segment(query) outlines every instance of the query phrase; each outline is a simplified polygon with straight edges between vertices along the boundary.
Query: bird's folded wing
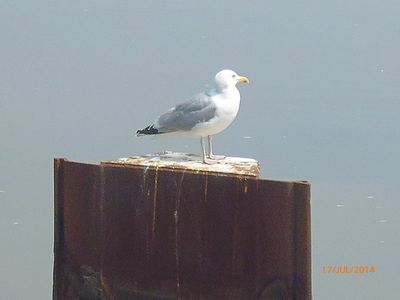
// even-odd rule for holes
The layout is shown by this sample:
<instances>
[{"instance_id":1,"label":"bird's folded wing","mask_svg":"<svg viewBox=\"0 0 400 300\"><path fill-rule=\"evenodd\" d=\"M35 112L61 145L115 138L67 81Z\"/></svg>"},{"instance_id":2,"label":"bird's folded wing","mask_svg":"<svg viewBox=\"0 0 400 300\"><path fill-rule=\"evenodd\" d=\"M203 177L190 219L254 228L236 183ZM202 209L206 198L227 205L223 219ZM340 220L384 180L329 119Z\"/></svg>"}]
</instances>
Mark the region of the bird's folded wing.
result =
<instances>
[{"instance_id":1,"label":"bird's folded wing","mask_svg":"<svg viewBox=\"0 0 400 300\"><path fill-rule=\"evenodd\" d=\"M210 96L205 93L201 93L193 96L193 97L169 110L158 118L155 123L157 127L167 132L178 131L186 131L191 130L195 126L200 123L206 122L210 120L215 117L216 113L216 105L212 100Z\"/></svg>"}]
</instances>

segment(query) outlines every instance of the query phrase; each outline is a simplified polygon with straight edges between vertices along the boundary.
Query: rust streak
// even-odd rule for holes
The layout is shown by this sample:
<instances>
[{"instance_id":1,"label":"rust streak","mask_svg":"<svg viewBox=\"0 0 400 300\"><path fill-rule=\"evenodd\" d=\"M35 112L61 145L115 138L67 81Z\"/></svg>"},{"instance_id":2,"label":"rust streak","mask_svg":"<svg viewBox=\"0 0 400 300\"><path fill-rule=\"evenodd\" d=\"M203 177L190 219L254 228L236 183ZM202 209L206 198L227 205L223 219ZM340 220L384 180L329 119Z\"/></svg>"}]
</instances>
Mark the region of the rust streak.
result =
<instances>
[{"instance_id":1,"label":"rust streak","mask_svg":"<svg viewBox=\"0 0 400 300\"><path fill-rule=\"evenodd\" d=\"M152 229L152 240L154 243L155 235L156 218L157 202L158 184L158 167L156 167L154 180L154 184L153 201L153 210Z\"/></svg>"},{"instance_id":2,"label":"rust streak","mask_svg":"<svg viewBox=\"0 0 400 300\"><path fill-rule=\"evenodd\" d=\"M142 192L143 190L142 195L146 197L142 200L146 201L150 194L150 189L147 188L147 175L149 167L148 166L143 168L143 175Z\"/></svg>"},{"instance_id":3,"label":"rust streak","mask_svg":"<svg viewBox=\"0 0 400 300\"><path fill-rule=\"evenodd\" d=\"M207 202L208 185L208 175L206 174L203 176L205 177L204 190L204 202Z\"/></svg>"},{"instance_id":4,"label":"rust streak","mask_svg":"<svg viewBox=\"0 0 400 300\"><path fill-rule=\"evenodd\" d=\"M105 237L104 222L105 224L104 215L105 190L106 180L106 179L104 166L100 166L100 199L99 203L100 221L100 234L101 244L104 245ZM100 256L100 281L104 291L106 291L107 296L112 294L112 292L108 285L104 275L104 253L105 252L101 251Z\"/></svg>"},{"instance_id":5,"label":"rust streak","mask_svg":"<svg viewBox=\"0 0 400 300\"><path fill-rule=\"evenodd\" d=\"M143 178L142 189L143 201L146 203L150 194L150 189L147 188L147 178L149 167L147 166L143 168ZM149 231L148 227L148 223L146 223L145 226L145 245L146 261L149 262L150 258ZM138 217L138 211L136 211L136 217Z\"/></svg>"},{"instance_id":6,"label":"rust streak","mask_svg":"<svg viewBox=\"0 0 400 300\"><path fill-rule=\"evenodd\" d=\"M180 298L180 272L179 251L179 210L181 197L182 187L183 179L184 181L185 172L182 172L182 175L179 184L175 183L177 190L175 209L174 215L175 221L175 252L176 274L176 290L178 298L179 300Z\"/></svg>"},{"instance_id":7,"label":"rust streak","mask_svg":"<svg viewBox=\"0 0 400 300\"><path fill-rule=\"evenodd\" d=\"M243 190L246 195L248 190L248 185L247 180L248 179L244 178L244 190Z\"/></svg>"}]
</instances>

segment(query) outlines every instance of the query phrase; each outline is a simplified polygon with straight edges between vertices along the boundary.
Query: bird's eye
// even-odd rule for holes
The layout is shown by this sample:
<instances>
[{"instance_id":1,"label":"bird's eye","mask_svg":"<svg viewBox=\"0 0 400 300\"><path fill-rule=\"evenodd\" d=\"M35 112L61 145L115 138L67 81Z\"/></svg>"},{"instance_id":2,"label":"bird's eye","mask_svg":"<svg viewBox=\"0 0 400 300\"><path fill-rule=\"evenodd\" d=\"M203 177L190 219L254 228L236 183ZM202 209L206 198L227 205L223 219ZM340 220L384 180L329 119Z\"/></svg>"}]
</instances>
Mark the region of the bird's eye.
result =
<instances>
[{"instance_id":1,"label":"bird's eye","mask_svg":"<svg viewBox=\"0 0 400 300\"><path fill-rule=\"evenodd\" d=\"M232 74L232 78L235 78L237 76L234 74Z\"/></svg>"}]
</instances>

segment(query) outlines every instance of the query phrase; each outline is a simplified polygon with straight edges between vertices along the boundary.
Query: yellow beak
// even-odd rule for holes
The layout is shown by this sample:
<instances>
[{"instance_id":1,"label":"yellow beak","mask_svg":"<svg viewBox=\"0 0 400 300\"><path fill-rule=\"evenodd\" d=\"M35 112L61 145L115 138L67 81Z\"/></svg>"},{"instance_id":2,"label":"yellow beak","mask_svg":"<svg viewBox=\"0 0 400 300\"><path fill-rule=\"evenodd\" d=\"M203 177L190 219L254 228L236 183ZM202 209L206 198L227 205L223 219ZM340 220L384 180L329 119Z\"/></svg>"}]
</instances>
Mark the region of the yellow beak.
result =
<instances>
[{"instance_id":1,"label":"yellow beak","mask_svg":"<svg viewBox=\"0 0 400 300\"><path fill-rule=\"evenodd\" d=\"M247 77L243 76L238 76L238 82L243 83L249 83L249 79Z\"/></svg>"}]
</instances>

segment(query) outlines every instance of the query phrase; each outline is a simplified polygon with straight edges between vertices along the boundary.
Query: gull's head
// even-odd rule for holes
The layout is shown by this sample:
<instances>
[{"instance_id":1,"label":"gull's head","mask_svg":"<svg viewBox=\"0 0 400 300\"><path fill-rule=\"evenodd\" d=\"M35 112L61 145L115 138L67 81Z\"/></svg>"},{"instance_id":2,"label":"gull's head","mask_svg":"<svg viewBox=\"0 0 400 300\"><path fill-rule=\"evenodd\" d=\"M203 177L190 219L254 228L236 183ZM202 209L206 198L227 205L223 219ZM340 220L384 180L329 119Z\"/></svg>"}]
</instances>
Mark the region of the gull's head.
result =
<instances>
[{"instance_id":1,"label":"gull's head","mask_svg":"<svg viewBox=\"0 0 400 300\"><path fill-rule=\"evenodd\" d=\"M241 76L239 75L235 72L231 70L226 70L221 71L216 74L215 79L216 84L218 89L225 89L233 87L238 83L249 83L249 81L247 77Z\"/></svg>"}]
</instances>

